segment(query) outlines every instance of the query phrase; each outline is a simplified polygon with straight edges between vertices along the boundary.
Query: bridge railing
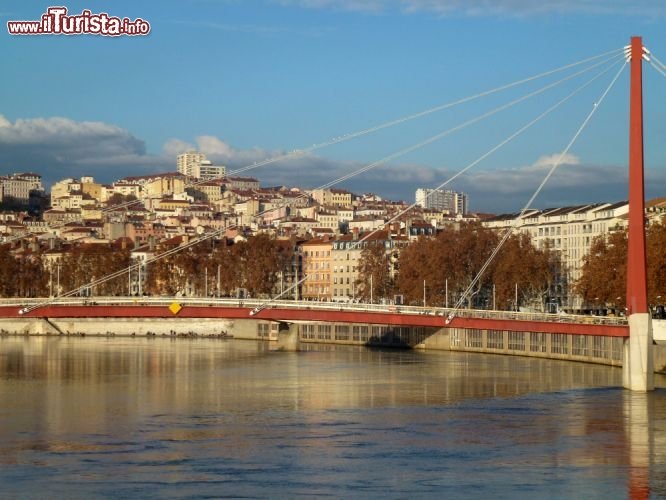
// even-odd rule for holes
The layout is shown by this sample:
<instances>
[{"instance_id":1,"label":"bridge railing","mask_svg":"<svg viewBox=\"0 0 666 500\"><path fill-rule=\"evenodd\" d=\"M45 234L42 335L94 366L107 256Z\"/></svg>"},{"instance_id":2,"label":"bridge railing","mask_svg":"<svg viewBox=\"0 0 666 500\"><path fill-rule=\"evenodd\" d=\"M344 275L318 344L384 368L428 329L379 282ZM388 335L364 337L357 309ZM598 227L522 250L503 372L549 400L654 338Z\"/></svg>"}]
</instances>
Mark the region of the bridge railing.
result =
<instances>
[{"instance_id":1,"label":"bridge railing","mask_svg":"<svg viewBox=\"0 0 666 500\"><path fill-rule=\"evenodd\" d=\"M28 299L18 298L0 299L0 306L11 306L22 307L48 303L48 305L126 305L167 306L174 302L184 306L213 307L273 308L292 309L304 309L361 312L394 313L417 315L434 315L446 317L453 312L460 317L529 321L538 321L562 323L618 325L627 325L627 320L623 317L618 317L522 312L469 309L459 309L455 311L451 308L385 305L381 304L278 300L268 303L264 300L227 298L185 297L155 297L151 296L135 297L115 297L94 296L92 297L72 297L47 299L41 298Z\"/></svg>"}]
</instances>

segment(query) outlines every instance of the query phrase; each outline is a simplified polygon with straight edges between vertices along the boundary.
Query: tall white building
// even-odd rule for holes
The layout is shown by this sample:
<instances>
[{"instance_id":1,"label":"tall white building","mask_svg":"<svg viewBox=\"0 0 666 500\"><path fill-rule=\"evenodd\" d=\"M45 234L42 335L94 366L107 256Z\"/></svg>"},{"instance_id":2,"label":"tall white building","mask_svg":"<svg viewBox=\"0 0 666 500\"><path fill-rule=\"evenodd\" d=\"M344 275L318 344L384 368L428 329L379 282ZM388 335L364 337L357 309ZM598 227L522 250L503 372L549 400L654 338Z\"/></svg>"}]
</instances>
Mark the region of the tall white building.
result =
<instances>
[{"instance_id":1,"label":"tall white building","mask_svg":"<svg viewBox=\"0 0 666 500\"><path fill-rule=\"evenodd\" d=\"M468 210L468 201L467 194L450 190L418 188L415 194L415 203L425 209L432 209L442 211L447 211L451 214L460 215L465 215Z\"/></svg>"},{"instance_id":2,"label":"tall white building","mask_svg":"<svg viewBox=\"0 0 666 500\"><path fill-rule=\"evenodd\" d=\"M582 305L581 298L573 293L573 285L581 277L584 258L588 253L595 237L608 234L625 228L627 224L628 204L625 200L617 203L603 203L528 211L518 220L514 222L519 214L505 214L483 221L484 226L496 229L505 230L512 227L516 230L529 233L536 248L543 248L547 246L559 254L562 273L560 279L561 290L556 294L561 306L570 309L579 309Z\"/></svg>"},{"instance_id":3,"label":"tall white building","mask_svg":"<svg viewBox=\"0 0 666 500\"><path fill-rule=\"evenodd\" d=\"M203 180L219 179L224 177L226 173L226 167L213 165L211 161L207 160L205 154L197 151L190 151L177 156L177 171L190 177Z\"/></svg>"}]
</instances>

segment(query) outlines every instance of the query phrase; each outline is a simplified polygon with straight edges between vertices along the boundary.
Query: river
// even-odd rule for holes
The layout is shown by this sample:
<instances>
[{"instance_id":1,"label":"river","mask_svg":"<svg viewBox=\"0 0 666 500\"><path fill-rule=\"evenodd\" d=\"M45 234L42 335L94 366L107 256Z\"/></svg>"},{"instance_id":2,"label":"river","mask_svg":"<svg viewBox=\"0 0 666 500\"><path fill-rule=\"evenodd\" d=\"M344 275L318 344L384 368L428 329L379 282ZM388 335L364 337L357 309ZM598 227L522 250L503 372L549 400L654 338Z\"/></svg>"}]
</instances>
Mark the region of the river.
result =
<instances>
[{"instance_id":1,"label":"river","mask_svg":"<svg viewBox=\"0 0 666 500\"><path fill-rule=\"evenodd\" d=\"M622 498L639 495L666 496L666 393L635 394L621 389L621 369L562 361L468 353L377 350L354 347L315 345L299 353L276 352L267 343L212 339L4 337L0 337L0 490L3 498L55 498L286 497L307 496L409 498L502 498L531 497Z\"/></svg>"}]
</instances>

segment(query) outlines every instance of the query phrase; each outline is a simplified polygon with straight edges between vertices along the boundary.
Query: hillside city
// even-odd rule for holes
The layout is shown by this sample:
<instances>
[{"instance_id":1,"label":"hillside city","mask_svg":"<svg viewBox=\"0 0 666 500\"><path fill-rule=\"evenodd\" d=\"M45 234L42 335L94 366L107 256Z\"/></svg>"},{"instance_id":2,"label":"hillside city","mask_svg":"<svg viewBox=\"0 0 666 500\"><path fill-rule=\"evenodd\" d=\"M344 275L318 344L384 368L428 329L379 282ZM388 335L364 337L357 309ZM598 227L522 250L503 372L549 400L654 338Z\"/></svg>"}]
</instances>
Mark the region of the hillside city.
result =
<instances>
[{"instance_id":1,"label":"hillside city","mask_svg":"<svg viewBox=\"0 0 666 500\"><path fill-rule=\"evenodd\" d=\"M105 185L88 176L58 180L47 193L37 172L0 176L0 242L15 259L24 260L39 255L42 272L33 284L4 295L58 295L86 282L99 271L80 271L80 278L65 277L63 266L73 272L73 256L101 254L94 249L123 250L127 257L113 265L142 264L114 287L89 292L141 295L149 293L219 296L268 295L309 300L348 302L356 300L417 302L420 292L407 293L388 285L400 275L399 255L419 239L435 238L447 231L478 227L496 234L509 230L529 236L532 247L555 255L555 268L546 289L529 298L518 299L518 278L515 293L506 289L502 303L495 305L495 284L491 285L494 308L517 308L529 304L553 312L591 307L574 286L578 281L595 238L626 229L628 206L626 201L530 210L523 214L490 215L470 212L467 194L450 190L416 189L414 203L384 199L374 193L356 194L343 189L308 189L285 186L262 186L257 178L227 175L225 166L214 165L203 153L192 151L178 155L175 172L126 177ZM191 262L145 264L164 251L189 246L200 237L211 241L206 252L195 250ZM446 306L456 298L455 283L447 281L428 293ZM646 203L647 220L660 219L666 209L666 199L656 199ZM262 262L270 268L269 273L255 278L238 274L238 269ZM369 266L368 245L380 248L379 277ZM490 306L489 287L475 301L475 305ZM263 261L268 253L281 257L270 263ZM424 305L428 278L422 278ZM173 278L176 268L180 269L181 281ZM237 254L228 253L235 246Z\"/></svg>"}]
</instances>

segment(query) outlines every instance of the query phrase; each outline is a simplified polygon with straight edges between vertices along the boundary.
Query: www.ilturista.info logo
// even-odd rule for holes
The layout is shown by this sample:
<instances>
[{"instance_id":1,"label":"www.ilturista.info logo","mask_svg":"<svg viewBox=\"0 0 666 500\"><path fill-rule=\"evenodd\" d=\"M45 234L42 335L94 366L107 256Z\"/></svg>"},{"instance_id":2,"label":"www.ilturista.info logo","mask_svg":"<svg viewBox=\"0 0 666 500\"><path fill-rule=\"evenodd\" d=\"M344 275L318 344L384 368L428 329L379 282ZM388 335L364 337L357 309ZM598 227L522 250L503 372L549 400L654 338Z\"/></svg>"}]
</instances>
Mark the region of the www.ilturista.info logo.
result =
<instances>
[{"instance_id":1,"label":"www.ilturista.info logo","mask_svg":"<svg viewBox=\"0 0 666 500\"><path fill-rule=\"evenodd\" d=\"M42 15L40 20L27 21L19 20L7 22L8 33L12 35L78 35L85 34L107 36L135 36L148 35L151 29L150 23L140 18L133 20L111 16L106 13L93 14L90 10L83 10L80 14L69 15L66 7L54 6L48 8L46 12Z\"/></svg>"}]
</instances>

